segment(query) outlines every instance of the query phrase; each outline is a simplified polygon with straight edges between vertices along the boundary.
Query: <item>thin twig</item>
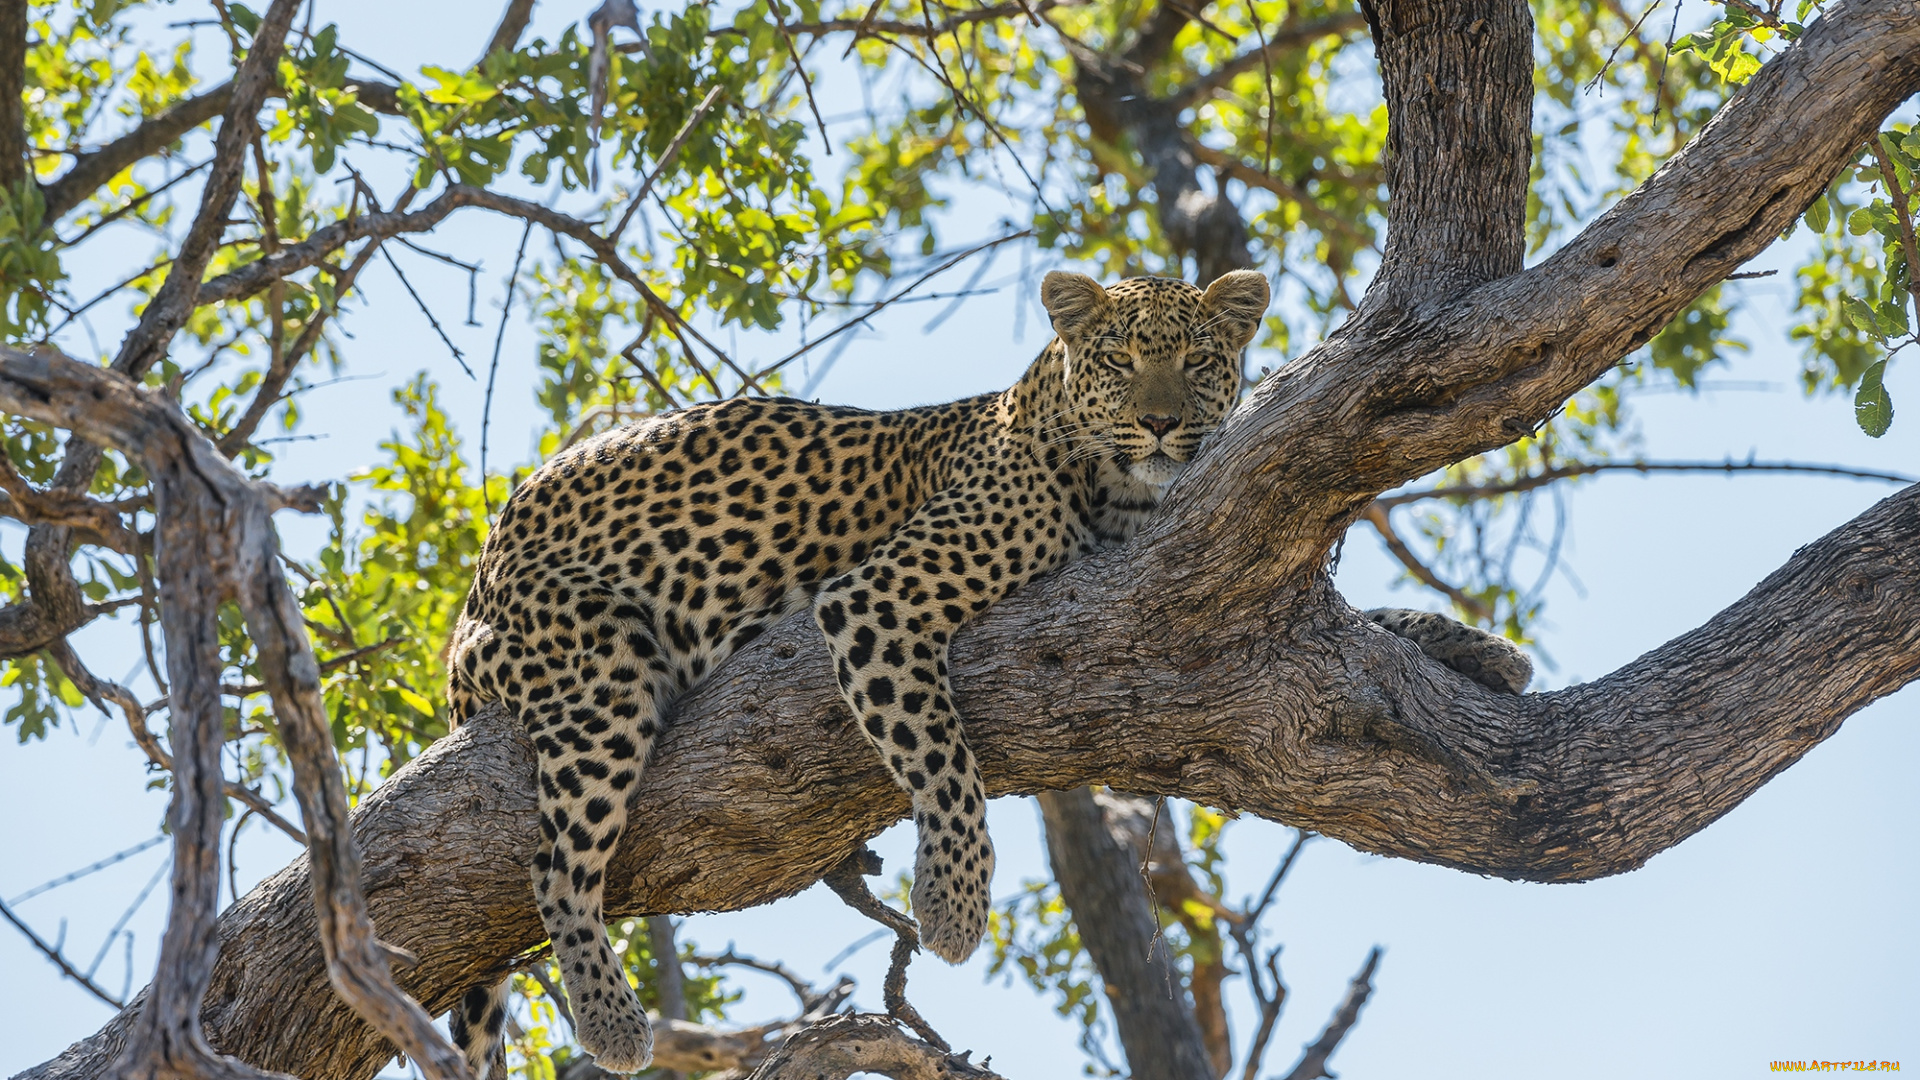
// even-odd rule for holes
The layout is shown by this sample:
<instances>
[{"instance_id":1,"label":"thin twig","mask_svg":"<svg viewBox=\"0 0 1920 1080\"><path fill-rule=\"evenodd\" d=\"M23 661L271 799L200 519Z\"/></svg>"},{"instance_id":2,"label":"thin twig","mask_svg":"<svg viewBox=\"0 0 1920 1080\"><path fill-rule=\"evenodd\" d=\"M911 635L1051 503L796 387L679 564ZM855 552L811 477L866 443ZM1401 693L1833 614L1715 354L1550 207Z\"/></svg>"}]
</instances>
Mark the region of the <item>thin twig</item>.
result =
<instances>
[{"instance_id":1,"label":"thin twig","mask_svg":"<svg viewBox=\"0 0 1920 1080\"><path fill-rule=\"evenodd\" d=\"M166 841L167 837L160 833L122 851L35 887L6 900L10 904L17 904L116 864Z\"/></svg>"},{"instance_id":2,"label":"thin twig","mask_svg":"<svg viewBox=\"0 0 1920 1080\"><path fill-rule=\"evenodd\" d=\"M1885 150L1878 134L1866 140L1876 161L1896 214L1903 251L1908 269L1908 292L1920 301L1920 245L1916 245L1916 237L1909 199L1909 192L1900 186L1893 164ZM1920 305L1916 305L1916 315L1920 315Z\"/></svg>"},{"instance_id":3,"label":"thin twig","mask_svg":"<svg viewBox=\"0 0 1920 1080\"><path fill-rule=\"evenodd\" d=\"M758 373L763 377L775 372L829 340L868 321L885 308L909 294L917 287L975 254L1014 240L1032 236L1032 229L1024 229L975 246L961 252L920 276L899 291L875 304L862 314L841 324L826 334L795 350Z\"/></svg>"},{"instance_id":4,"label":"thin twig","mask_svg":"<svg viewBox=\"0 0 1920 1080\"><path fill-rule=\"evenodd\" d=\"M1506 482L1478 485L1450 485L1377 498L1372 505L1388 509L1416 502L1435 499L1477 499L1529 491L1563 480L1605 472L1668 473L1739 473L1750 472L1837 476L1852 479L1883 481L1902 485L1920 482L1920 478L1898 473L1834 465L1787 462L1728 461L1720 462L1601 462L1559 466Z\"/></svg>"},{"instance_id":5,"label":"thin twig","mask_svg":"<svg viewBox=\"0 0 1920 1080\"><path fill-rule=\"evenodd\" d=\"M618 241L633 216L653 189L656 182L675 159L683 145L725 91L722 85L713 86L690 115L662 153L632 198L627 208L616 225L607 235L608 240Z\"/></svg>"},{"instance_id":6,"label":"thin twig","mask_svg":"<svg viewBox=\"0 0 1920 1080\"><path fill-rule=\"evenodd\" d=\"M477 378L465 361L463 353L450 339L428 306L413 287L388 250L382 247L380 252L407 291L451 353L453 357L470 379Z\"/></svg>"},{"instance_id":7,"label":"thin twig","mask_svg":"<svg viewBox=\"0 0 1920 1080\"><path fill-rule=\"evenodd\" d=\"M491 406L504 337L517 285L517 280L533 225L533 221L527 220L506 285L506 292L489 366L489 372L483 404L483 415L480 448L480 479L484 504L490 519L493 513L488 476L488 453Z\"/></svg>"},{"instance_id":8,"label":"thin twig","mask_svg":"<svg viewBox=\"0 0 1920 1080\"><path fill-rule=\"evenodd\" d=\"M820 137L825 156L831 156L831 143L814 96L811 81L800 55L786 26L783 6L780 0L768 0L769 8L775 19L777 33L784 43L803 84L803 89Z\"/></svg>"},{"instance_id":9,"label":"thin twig","mask_svg":"<svg viewBox=\"0 0 1920 1080\"><path fill-rule=\"evenodd\" d=\"M1388 515L1388 508L1377 500L1369 504L1363 516L1375 529L1391 553L1417 580L1446 596L1462 610L1482 622L1490 621L1494 613L1488 605L1441 578L1415 555L1395 531Z\"/></svg>"},{"instance_id":10,"label":"thin twig","mask_svg":"<svg viewBox=\"0 0 1920 1080\"><path fill-rule=\"evenodd\" d=\"M101 1001L117 1010L125 1007L124 1002L112 996L73 966L55 946L44 941L23 922L14 913L4 902L0 902L0 914L26 937L33 946L49 958L64 974Z\"/></svg>"}]
</instances>

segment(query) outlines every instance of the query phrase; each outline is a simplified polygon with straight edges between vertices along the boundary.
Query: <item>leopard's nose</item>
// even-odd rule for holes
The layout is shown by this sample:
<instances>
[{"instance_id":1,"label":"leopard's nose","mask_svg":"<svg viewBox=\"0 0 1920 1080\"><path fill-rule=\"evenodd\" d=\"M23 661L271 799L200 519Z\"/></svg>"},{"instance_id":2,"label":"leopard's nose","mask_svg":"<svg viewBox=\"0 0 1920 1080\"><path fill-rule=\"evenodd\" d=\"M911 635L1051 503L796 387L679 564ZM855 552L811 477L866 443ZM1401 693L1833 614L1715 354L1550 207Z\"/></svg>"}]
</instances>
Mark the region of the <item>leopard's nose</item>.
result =
<instances>
[{"instance_id":1,"label":"leopard's nose","mask_svg":"<svg viewBox=\"0 0 1920 1080\"><path fill-rule=\"evenodd\" d=\"M1140 424L1151 432L1157 437L1163 437L1179 425L1180 421L1178 417L1162 415L1142 415L1139 419Z\"/></svg>"}]
</instances>

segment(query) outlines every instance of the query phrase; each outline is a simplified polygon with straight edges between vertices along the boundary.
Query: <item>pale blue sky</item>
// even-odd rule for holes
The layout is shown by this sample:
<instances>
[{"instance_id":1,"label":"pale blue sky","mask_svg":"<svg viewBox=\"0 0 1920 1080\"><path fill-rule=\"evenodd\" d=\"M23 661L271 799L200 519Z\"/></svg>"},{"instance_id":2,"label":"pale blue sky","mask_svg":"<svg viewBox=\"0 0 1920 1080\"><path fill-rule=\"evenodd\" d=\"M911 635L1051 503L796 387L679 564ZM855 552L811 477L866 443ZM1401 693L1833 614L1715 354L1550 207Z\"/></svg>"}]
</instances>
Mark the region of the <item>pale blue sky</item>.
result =
<instances>
[{"instance_id":1,"label":"pale blue sky","mask_svg":"<svg viewBox=\"0 0 1920 1080\"><path fill-rule=\"evenodd\" d=\"M1750 1077L1776 1058L1920 1060L1920 933L1914 917L1920 896L1919 692L1910 688L1854 716L1838 734L1713 826L1636 872L1581 886L1519 885L1357 852L1328 840L1311 844L1268 920L1292 995L1267 1060L1281 1072L1316 1033L1370 945L1386 947L1372 1003L1333 1063L1343 1077ZM1584 590L1556 576L1540 635L1560 667L1536 685L1555 686L1600 675L1713 615L1806 544L1890 493L1888 486L1817 478L1607 477L1568 489L1571 530L1565 558ZM1649 458L1763 457L1920 471L1920 416L1910 404L1881 441L1860 434L1844 399L1803 400L1796 388L1797 359L1777 324L1790 286L1777 278L1735 284L1772 317L1742 320L1755 351L1714 378L1772 387L1646 396L1637 405ZM0 898L148 838L164 809L121 725L86 715L45 742L22 747L0 738L0 803L13 823L0 837ZM1044 341L1039 310L1011 284L971 303L931 335L922 328L940 304L897 307L852 345L814 391L820 399L891 408L1006 386ZM337 479L375 460L375 444L400 423L387 391L424 367L441 380L448 410L477 445L481 387L463 376L384 266L374 265L348 348L352 373L377 377L314 391L303 431L328 438L284 446L282 480ZM956 970L924 958L912 969L912 998L946 1036L1017 1080L1079 1075L1074 1030L1022 986L986 985L981 956ZM66 981L9 929L0 929L1 1075L35 1064L97 1028L109 1011ZM820 890L748 912L692 917L684 933L703 945L778 957L827 983L821 964L871 928ZM319 15L343 23L343 40L400 70L467 59L491 25L464 5L326 3ZM22 903L20 912L51 938L66 918L70 953L90 960L111 924L160 863L158 848L77 885ZM509 330L493 415L494 461L525 460L535 422L530 332L520 319ZM1045 870L1034 810L1026 800L1001 799L992 808L1001 897ZM496 305L519 225L463 210L434 243L487 261L481 303ZM1437 606L1426 593L1392 585L1398 571L1363 530L1347 543L1338 581L1352 602ZM1290 836L1282 827L1249 819L1231 829L1233 895L1257 889ZM485 358L494 330L459 326L466 280L450 269L407 265L467 355ZM282 866L292 848L284 839L252 829L240 841L243 887ZM87 632L80 645L103 676L121 677L137 662L115 629ZM158 897L134 917L136 987L149 974L162 913ZM871 945L848 962L864 1006L877 1007L884 949ZM786 990L746 975L743 1020L788 1010ZM950 238L992 234L999 207L975 198L954 214ZM148 240L127 233L126 248L76 268L84 283L104 277L127 250L147 251ZM1896 363L1888 381L1897 406L1920 401L1911 363ZM908 841L897 827L877 844L893 870L904 864ZM785 341L739 338L745 356L777 356ZM124 969L115 946L100 979L118 991ZM985 281L1012 276L1020 254L1009 249ZM542 5L543 29L580 13ZM1244 1000L1235 998L1237 1043L1251 1027ZM313 531L282 516L290 548ZM1788 266L1792 241L1754 265ZM1015 304L1027 302L1024 340L1013 340ZM119 335L112 315L98 325L108 347ZM958 288L966 267L934 287Z\"/></svg>"}]
</instances>

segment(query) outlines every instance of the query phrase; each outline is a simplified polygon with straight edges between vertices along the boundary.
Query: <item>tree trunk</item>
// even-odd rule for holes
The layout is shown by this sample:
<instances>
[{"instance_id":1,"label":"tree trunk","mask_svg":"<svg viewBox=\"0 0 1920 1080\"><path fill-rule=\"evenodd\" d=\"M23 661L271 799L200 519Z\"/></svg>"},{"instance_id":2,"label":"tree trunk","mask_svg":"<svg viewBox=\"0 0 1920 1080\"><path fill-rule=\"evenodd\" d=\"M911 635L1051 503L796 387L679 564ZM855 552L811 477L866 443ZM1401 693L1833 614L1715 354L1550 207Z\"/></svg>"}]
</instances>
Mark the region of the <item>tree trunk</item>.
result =
<instances>
[{"instance_id":1,"label":"tree trunk","mask_svg":"<svg viewBox=\"0 0 1920 1080\"><path fill-rule=\"evenodd\" d=\"M1170 1080L1217 1080L1181 976L1155 916L1136 852L1114 837L1090 788L1040 793L1050 864L1085 948L1099 971L1132 1076Z\"/></svg>"}]
</instances>

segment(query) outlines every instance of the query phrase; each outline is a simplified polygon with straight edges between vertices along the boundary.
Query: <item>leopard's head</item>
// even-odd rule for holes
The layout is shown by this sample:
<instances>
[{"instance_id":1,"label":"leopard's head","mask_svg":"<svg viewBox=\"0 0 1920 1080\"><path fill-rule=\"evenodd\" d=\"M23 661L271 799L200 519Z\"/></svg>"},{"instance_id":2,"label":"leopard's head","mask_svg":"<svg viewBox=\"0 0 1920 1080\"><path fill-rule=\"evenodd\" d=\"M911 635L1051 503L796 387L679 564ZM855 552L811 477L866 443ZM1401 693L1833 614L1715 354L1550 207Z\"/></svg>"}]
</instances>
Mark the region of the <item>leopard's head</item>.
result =
<instances>
[{"instance_id":1,"label":"leopard's head","mask_svg":"<svg viewBox=\"0 0 1920 1080\"><path fill-rule=\"evenodd\" d=\"M1059 271L1045 275L1041 297L1066 352L1065 382L1071 409L1075 457L1109 456L1137 481L1160 488L1170 483L1193 457L1203 437L1212 431L1237 399L1241 382L1241 353L1258 330L1270 296L1267 280L1255 271L1241 270L1223 275L1204 290L1174 279L1131 278L1105 289L1087 276Z\"/></svg>"}]
</instances>

